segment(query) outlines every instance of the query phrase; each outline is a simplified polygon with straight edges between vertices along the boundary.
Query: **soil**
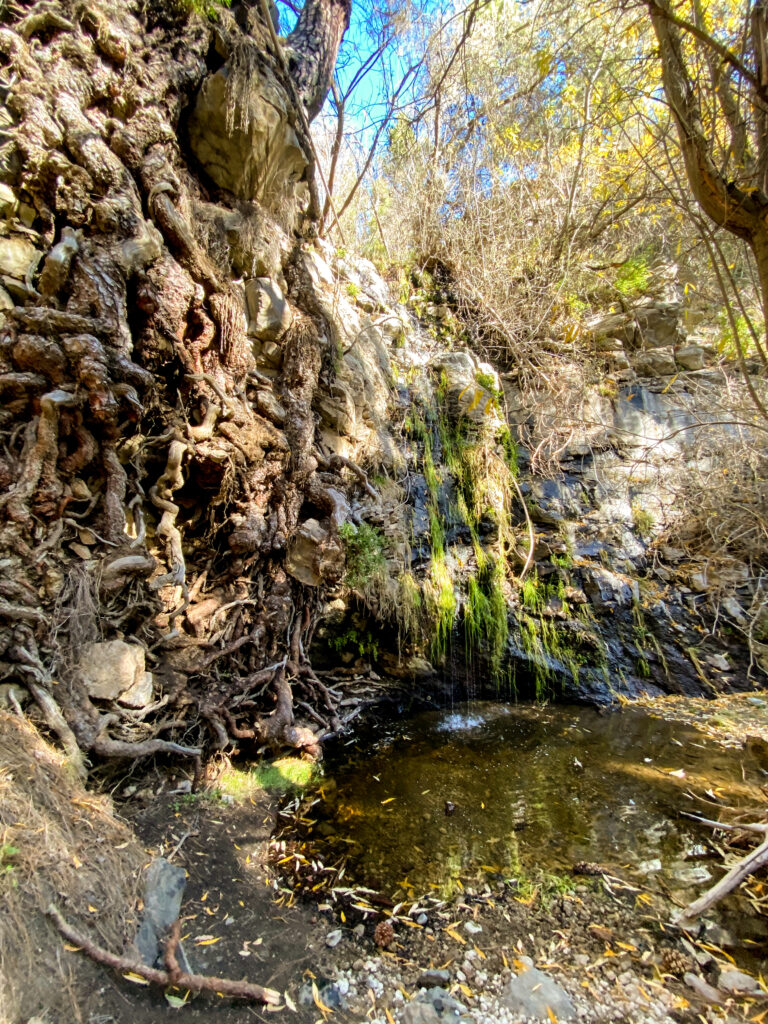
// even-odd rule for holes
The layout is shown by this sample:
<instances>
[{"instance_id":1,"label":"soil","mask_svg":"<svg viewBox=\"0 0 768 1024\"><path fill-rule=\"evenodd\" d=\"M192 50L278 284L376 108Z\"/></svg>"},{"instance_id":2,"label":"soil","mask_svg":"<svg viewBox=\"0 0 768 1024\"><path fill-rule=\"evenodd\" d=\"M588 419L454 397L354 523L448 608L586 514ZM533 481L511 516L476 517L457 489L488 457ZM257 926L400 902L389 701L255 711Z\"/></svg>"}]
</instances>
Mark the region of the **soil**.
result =
<instances>
[{"instance_id":1,"label":"soil","mask_svg":"<svg viewBox=\"0 0 768 1024\"><path fill-rule=\"evenodd\" d=\"M228 804L206 798L161 796L145 808L127 808L133 827L152 855L170 857L189 872L182 913L184 945L195 971L253 981L288 994L282 1015L302 1024L331 1018L335 1021L395 1020L425 968L447 968L452 974L451 990L479 1020L495 1020L481 1009L479 993L499 988L526 955L574 994L581 992L589 1005L588 1020L701 1022L747 1019L748 1007L711 1008L698 1001L676 976L662 972L665 949L682 950L678 940L664 930L662 901L615 878L575 877L576 890L524 899L507 885L485 893L469 891L451 905L430 912L426 928L399 920L391 948L382 951L372 940L377 917L347 910L344 920L316 903L298 900L273 865L270 848L279 800L264 793L241 804ZM136 985L104 969L99 987L93 987L93 969L76 951L66 953L83 968L85 985L77 988L78 1020L96 1024L124 1021L145 1024L182 1011L186 1019L227 1022L274 1019L275 1011L204 996L195 997L180 1011L170 1008L161 991ZM314 980L321 1003L332 981L351 978L353 990L332 1014L301 1002L311 1000ZM635 1006L635 997L623 996L630 975L649 1003ZM325 938L338 928L343 935L337 947L329 949ZM457 975L472 950L473 970ZM69 1015L48 1017L48 1021L71 1020Z\"/></svg>"}]
</instances>

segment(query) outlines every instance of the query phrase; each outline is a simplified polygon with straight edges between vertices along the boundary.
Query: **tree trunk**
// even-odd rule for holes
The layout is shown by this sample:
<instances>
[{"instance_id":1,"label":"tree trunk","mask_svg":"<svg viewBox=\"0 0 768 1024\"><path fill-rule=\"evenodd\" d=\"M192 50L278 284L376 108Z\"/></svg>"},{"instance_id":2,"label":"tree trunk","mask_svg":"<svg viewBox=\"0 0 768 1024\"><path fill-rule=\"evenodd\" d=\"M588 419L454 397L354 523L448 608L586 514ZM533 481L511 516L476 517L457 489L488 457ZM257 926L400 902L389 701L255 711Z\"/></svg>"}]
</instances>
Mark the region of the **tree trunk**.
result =
<instances>
[{"instance_id":1,"label":"tree trunk","mask_svg":"<svg viewBox=\"0 0 768 1024\"><path fill-rule=\"evenodd\" d=\"M287 38L288 60L290 70L298 91L304 103L309 121L313 120L321 110L330 87L340 43L349 25L351 10L351 0L306 0L295 29Z\"/></svg>"}]
</instances>

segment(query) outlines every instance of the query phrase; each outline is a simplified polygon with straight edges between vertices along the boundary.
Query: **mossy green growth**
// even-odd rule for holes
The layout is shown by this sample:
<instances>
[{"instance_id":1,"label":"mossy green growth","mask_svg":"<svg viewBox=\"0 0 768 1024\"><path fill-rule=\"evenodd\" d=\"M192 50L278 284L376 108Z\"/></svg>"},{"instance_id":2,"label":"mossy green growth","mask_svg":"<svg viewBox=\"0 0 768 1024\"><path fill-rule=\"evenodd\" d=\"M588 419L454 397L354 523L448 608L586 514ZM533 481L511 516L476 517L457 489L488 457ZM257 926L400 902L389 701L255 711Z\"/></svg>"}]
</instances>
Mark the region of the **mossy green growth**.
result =
<instances>
[{"instance_id":1,"label":"mossy green growth","mask_svg":"<svg viewBox=\"0 0 768 1024\"><path fill-rule=\"evenodd\" d=\"M379 650L379 641L368 628L361 630L351 627L329 641L331 647L338 652L343 652L351 648L356 649L360 657L367 657L374 660L378 658Z\"/></svg>"},{"instance_id":2,"label":"mossy green growth","mask_svg":"<svg viewBox=\"0 0 768 1024\"><path fill-rule=\"evenodd\" d=\"M507 604L503 589L504 577L503 565L499 562L486 561L476 574L468 579L466 599L464 607L464 627L467 653L471 654L484 648L487 654L489 667L492 679L498 687L501 681L503 657L509 633Z\"/></svg>"},{"instance_id":3,"label":"mossy green growth","mask_svg":"<svg viewBox=\"0 0 768 1024\"><path fill-rule=\"evenodd\" d=\"M429 647L431 659L438 663L444 662L457 612L457 602L451 577L443 555L433 554L430 577L425 586L425 603L432 630Z\"/></svg>"},{"instance_id":4,"label":"mossy green growth","mask_svg":"<svg viewBox=\"0 0 768 1024\"><path fill-rule=\"evenodd\" d=\"M632 520L639 536L644 539L650 537L655 524L655 520L653 515L637 502L633 502L632 507Z\"/></svg>"},{"instance_id":5,"label":"mossy green growth","mask_svg":"<svg viewBox=\"0 0 768 1024\"><path fill-rule=\"evenodd\" d=\"M304 789L314 781L319 770L315 762L293 757L285 757L270 761L263 761L256 765L243 769L230 765L217 780L217 789L220 795L228 797L237 803L244 802L258 793L264 792L278 794Z\"/></svg>"},{"instance_id":6,"label":"mossy green growth","mask_svg":"<svg viewBox=\"0 0 768 1024\"><path fill-rule=\"evenodd\" d=\"M205 18L214 23L219 18L218 10L221 8L230 8L232 0L168 0L168 8L174 13L185 15L193 13Z\"/></svg>"},{"instance_id":7,"label":"mossy green growth","mask_svg":"<svg viewBox=\"0 0 768 1024\"><path fill-rule=\"evenodd\" d=\"M345 546L346 562L344 582L350 589L365 590L371 586L374 581L387 573L387 566L384 551L384 539L380 531L366 523L356 526L350 523L346 523L341 526L339 533Z\"/></svg>"},{"instance_id":8,"label":"mossy green growth","mask_svg":"<svg viewBox=\"0 0 768 1024\"><path fill-rule=\"evenodd\" d=\"M480 372L476 372L475 381L487 392L491 395L495 407L498 408L500 402L503 398L503 393L496 385L495 379L492 374Z\"/></svg>"},{"instance_id":9,"label":"mossy green growth","mask_svg":"<svg viewBox=\"0 0 768 1024\"><path fill-rule=\"evenodd\" d=\"M534 687L536 700L544 700L554 695L557 679L557 671L552 662L556 662L563 666L571 675L575 683L578 683L580 670L587 660L583 651L576 644L570 632L550 619L540 618L525 614L520 619L521 640L523 649L530 661L534 677Z\"/></svg>"}]
</instances>

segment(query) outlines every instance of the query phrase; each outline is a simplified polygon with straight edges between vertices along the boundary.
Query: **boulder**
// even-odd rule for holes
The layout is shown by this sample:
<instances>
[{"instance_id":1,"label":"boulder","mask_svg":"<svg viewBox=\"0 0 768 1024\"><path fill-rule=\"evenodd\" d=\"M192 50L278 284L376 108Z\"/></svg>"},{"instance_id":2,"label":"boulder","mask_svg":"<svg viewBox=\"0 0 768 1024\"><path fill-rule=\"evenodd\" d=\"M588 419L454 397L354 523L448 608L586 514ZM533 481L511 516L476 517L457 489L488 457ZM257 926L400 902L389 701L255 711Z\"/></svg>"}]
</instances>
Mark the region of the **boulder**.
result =
<instances>
[{"instance_id":1,"label":"boulder","mask_svg":"<svg viewBox=\"0 0 768 1024\"><path fill-rule=\"evenodd\" d=\"M0 273L20 281L25 281L28 275L33 272L42 255L27 239L18 237L0 238Z\"/></svg>"},{"instance_id":2,"label":"boulder","mask_svg":"<svg viewBox=\"0 0 768 1024\"><path fill-rule=\"evenodd\" d=\"M317 520L310 518L300 525L288 549L285 566L287 572L296 579L308 586L317 586L324 582L340 578L344 565L344 549L338 538L332 537L329 530L321 525Z\"/></svg>"},{"instance_id":3,"label":"boulder","mask_svg":"<svg viewBox=\"0 0 768 1024\"><path fill-rule=\"evenodd\" d=\"M683 341L682 326L682 306L674 301L667 303L652 303L637 307L632 311L634 320L634 343L645 349L665 348Z\"/></svg>"},{"instance_id":4,"label":"boulder","mask_svg":"<svg viewBox=\"0 0 768 1024\"><path fill-rule=\"evenodd\" d=\"M675 352L675 358L679 366L686 370L693 371L703 369L706 362L706 354L704 349L700 346L696 344L688 344L678 348Z\"/></svg>"},{"instance_id":5,"label":"boulder","mask_svg":"<svg viewBox=\"0 0 768 1024\"><path fill-rule=\"evenodd\" d=\"M204 80L189 122L189 137L192 150L207 173L218 186L228 190L241 199L259 202L268 207L276 208L295 196L297 185L305 175L307 161L291 122L286 94L270 71L260 63L254 66L242 88L233 88L233 76L243 77L243 70L234 71L228 63Z\"/></svg>"},{"instance_id":6,"label":"boulder","mask_svg":"<svg viewBox=\"0 0 768 1024\"><path fill-rule=\"evenodd\" d=\"M279 286L268 278L257 278L248 281L245 286L245 294L248 317L248 334L263 341L276 342L290 325L292 320L292 311Z\"/></svg>"},{"instance_id":7,"label":"boulder","mask_svg":"<svg viewBox=\"0 0 768 1024\"><path fill-rule=\"evenodd\" d=\"M640 352L633 360L634 368L638 375L647 377L670 376L678 372L674 351L670 348L658 347Z\"/></svg>"},{"instance_id":8,"label":"boulder","mask_svg":"<svg viewBox=\"0 0 768 1024\"><path fill-rule=\"evenodd\" d=\"M515 1014L526 1019L535 1018L546 1021L554 1019L564 1021L575 1016L576 1012L573 1004L564 989L553 980L550 976L536 968L530 968L509 981L500 998L501 1003Z\"/></svg>"},{"instance_id":9,"label":"boulder","mask_svg":"<svg viewBox=\"0 0 768 1024\"><path fill-rule=\"evenodd\" d=\"M146 686L145 655L144 648L136 644L130 644L122 640L89 643L84 646L79 659L79 669L83 683L89 696L96 699L114 700L128 693L141 694Z\"/></svg>"}]
</instances>

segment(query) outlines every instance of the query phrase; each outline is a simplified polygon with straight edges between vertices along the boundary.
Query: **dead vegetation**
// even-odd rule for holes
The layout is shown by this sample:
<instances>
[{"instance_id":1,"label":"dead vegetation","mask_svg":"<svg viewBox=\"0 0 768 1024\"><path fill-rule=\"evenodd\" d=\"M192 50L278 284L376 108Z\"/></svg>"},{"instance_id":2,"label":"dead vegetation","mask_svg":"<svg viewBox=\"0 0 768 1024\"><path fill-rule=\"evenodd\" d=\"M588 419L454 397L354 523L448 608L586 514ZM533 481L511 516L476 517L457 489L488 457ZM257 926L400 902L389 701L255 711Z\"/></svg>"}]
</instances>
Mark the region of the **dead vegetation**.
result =
<instances>
[{"instance_id":1,"label":"dead vegetation","mask_svg":"<svg viewBox=\"0 0 768 1024\"><path fill-rule=\"evenodd\" d=\"M55 928L43 916L48 905L55 900L81 928L103 943L120 949L136 930L140 871L147 858L131 831L114 816L109 798L86 791L74 776L65 758L41 739L23 718L0 711L0 887L3 896L0 917L0 987L4 993L0 1020L26 1019L41 1009L41 1000L77 1015L71 1000L71 971Z\"/></svg>"}]
</instances>

